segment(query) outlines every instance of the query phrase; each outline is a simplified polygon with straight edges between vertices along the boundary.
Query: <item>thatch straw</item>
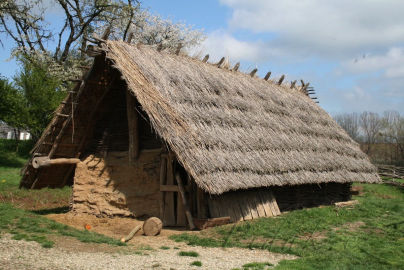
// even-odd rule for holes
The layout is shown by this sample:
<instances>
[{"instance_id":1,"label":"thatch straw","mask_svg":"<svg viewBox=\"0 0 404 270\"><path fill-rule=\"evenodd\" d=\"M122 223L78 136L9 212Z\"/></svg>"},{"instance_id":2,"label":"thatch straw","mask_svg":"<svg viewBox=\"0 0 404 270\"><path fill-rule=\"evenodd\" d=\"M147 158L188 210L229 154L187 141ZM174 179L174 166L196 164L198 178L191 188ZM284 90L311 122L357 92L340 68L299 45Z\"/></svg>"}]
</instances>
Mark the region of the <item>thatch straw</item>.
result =
<instances>
[{"instance_id":1,"label":"thatch straw","mask_svg":"<svg viewBox=\"0 0 404 270\"><path fill-rule=\"evenodd\" d=\"M312 183L335 182L343 183L356 181L365 182L376 182L380 180L374 167L358 146L333 119L307 96L287 86L278 85L274 82L251 77L248 75L217 68L218 67L184 56L179 56L157 51L146 46L139 48L122 42L108 41L104 48L107 54L107 58L111 59L148 115L155 129L176 154L178 159L193 177L198 185L211 194L218 194L231 190L277 185L291 185Z\"/></svg>"}]
</instances>

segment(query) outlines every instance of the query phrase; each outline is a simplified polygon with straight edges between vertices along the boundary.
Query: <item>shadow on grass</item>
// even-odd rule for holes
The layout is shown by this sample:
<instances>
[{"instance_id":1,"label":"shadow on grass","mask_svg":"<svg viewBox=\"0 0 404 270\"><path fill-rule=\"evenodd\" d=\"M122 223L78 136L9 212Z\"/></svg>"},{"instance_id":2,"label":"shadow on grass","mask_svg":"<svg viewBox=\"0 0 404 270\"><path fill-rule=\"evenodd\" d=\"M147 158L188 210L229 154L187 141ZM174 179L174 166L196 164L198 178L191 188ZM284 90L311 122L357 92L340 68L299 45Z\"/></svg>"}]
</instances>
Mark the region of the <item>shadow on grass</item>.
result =
<instances>
[{"instance_id":1,"label":"shadow on grass","mask_svg":"<svg viewBox=\"0 0 404 270\"><path fill-rule=\"evenodd\" d=\"M57 214L61 214L69 212L70 208L67 206L63 206L65 207L60 207L48 209L34 210L30 211L33 213L40 215Z\"/></svg>"}]
</instances>

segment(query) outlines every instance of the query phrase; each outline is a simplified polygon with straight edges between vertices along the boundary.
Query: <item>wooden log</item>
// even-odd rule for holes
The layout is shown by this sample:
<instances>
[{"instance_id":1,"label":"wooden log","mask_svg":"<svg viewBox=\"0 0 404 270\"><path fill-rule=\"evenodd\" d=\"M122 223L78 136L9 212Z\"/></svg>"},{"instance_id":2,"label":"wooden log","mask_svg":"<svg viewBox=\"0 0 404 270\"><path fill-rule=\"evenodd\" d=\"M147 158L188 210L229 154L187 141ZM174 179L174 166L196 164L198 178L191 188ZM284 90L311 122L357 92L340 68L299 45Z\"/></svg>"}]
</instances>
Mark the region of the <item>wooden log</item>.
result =
<instances>
[{"instance_id":1,"label":"wooden log","mask_svg":"<svg viewBox=\"0 0 404 270\"><path fill-rule=\"evenodd\" d=\"M151 217L144 222L143 227L143 231L145 235L149 236L153 236L157 235L161 232L163 224L161 220L159 218L155 217Z\"/></svg>"},{"instance_id":2,"label":"wooden log","mask_svg":"<svg viewBox=\"0 0 404 270\"><path fill-rule=\"evenodd\" d=\"M70 116L66 114L57 113L56 115L60 117L68 118Z\"/></svg>"},{"instance_id":3,"label":"wooden log","mask_svg":"<svg viewBox=\"0 0 404 270\"><path fill-rule=\"evenodd\" d=\"M125 243L126 242L132 239L134 236L142 227L143 226L139 225L137 226L125 237L121 238L121 242Z\"/></svg>"},{"instance_id":4,"label":"wooden log","mask_svg":"<svg viewBox=\"0 0 404 270\"><path fill-rule=\"evenodd\" d=\"M80 162L80 159L76 158L66 158L50 159L50 158L46 156L44 157L37 157L33 158L32 162L32 166L36 169L40 168L41 167L45 167L53 165L70 164L76 164Z\"/></svg>"},{"instance_id":5,"label":"wooden log","mask_svg":"<svg viewBox=\"0 0 404 270\"><path fill-rule=\"evenodd\" d=\"M126 93L127 116L128 121L129 143L129 164L133 164L138 157L139 153L139 134L138 115L135 109L135 99L133 95L131 94L129 90L127 90Z\"/></svg>"},{"instance_id":6,"label":"wooden log","mask_svg":"<svg viewBox=\"0 0 404 270\"><path fill-rule=\"evenodd\" d=\"M224 217L222 217L207 219L194 219L195 226L199 229L201 230L211 227L213 227L228 224L230 223L230 217L228 216Z\"/></svg>"},{"instance_id":7,"label":"wooden log","mask_svg":"<svg viewBox=\"0 0 404 270\"><path fill-rule=\"evenodd\" d=\"M179 173L177 171L176 178L179 189L179 192L181 196L183 205L188 222L191 230L195 228L193 221L193 219L190 211L188 205L182 180Z\"/></svg>"},{"instance_id":8,"label":"wooden log","mask_svg":"<svg viewBox=\"0 0 404 270\"><path fill-rule=\"evenodd\" d=\"M257 68L256 68L252 70L249 75L252 77L254 77L256 73L258 70Z\"/></svg>"},{"instance_id":9,"label":"wooden log","mask_svg":"<svg viewBox=\"0 0 404 270\"><path fill-rule=\"evenodd\" d=\"M280 85L281 85L284 79L285 79L285 75L282 75L279 80L277 84Z\"/></svg>"},{"instance_id":10,"label":"wooden log","mask_svg":"<svg viewBox=\"0 0 404 270\"><path fill-rule=\"evenodd\" d=\"M237 62L233 68L232 71L238 71L238 70L240 66L240 62Z\"/></svg>"},{"instance_id":11,"label":"wooden log","mask_svg":"<svg viewBox=\"0 0 404 270\"><path fill-rule=\"evenodd\" d=\"M209 54L205 55L205 56L202 61L204 63L206 63L207 62L209 58Z\"/></svg>"},{"instance_id":12,"label":"wooden log","mask_svg":"<svg viewBox=\"0 0 404 270\"><path fill-rule=\"evenodd\" d=\"M264 80L266 81L270 78L271 74L271 71L270 71L265 75Z\"/></svg>"},{"instance_id":13,"label":"wooden log","mask_svg":"<svg viewBox=\"0 0 404 270\"><path fill-rule=\"evenodd\" d=\"M166 180L167 161L168 160L164 157L161 157L160 176L160 186L164 185ZM163 219L164 213L164 202L165 194L164 192L160 190L160 200L159 204L160 214L160 218Z\"/></svg>"},{"instance_id":14,"label":"wooden log","mask_svg":"<svg viewBox=\"0 0 404 270\"><path fill-rule=\"evenodd\" d=\"M358 200L350 200L352 201L338 202L334 203L335 206L339 207L343 207L352 206L360 203L359 202Z\"/></svg>"}]
</instances>

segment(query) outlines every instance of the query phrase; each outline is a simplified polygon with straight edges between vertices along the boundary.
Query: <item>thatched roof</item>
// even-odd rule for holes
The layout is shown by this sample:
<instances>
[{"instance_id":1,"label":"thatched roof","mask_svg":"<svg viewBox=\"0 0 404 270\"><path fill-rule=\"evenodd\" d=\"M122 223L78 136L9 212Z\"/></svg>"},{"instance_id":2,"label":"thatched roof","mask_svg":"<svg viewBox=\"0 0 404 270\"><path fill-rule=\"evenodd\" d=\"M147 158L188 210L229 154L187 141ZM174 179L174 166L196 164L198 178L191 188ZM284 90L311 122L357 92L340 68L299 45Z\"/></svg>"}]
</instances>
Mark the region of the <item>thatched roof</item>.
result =
<instances>
[{"instance_id":1,"label":"thatched roof","mask_svg":"<svg viewBox=\"0 0 404 270\"><path fill-rule=\"evenodd\" d=\"M327 182L376 182L380 180L374 167L359 147L334 120L309 97L295 89L241 73L228 70L184 56L161 52L146 46L138 47L117 41L107 41L104 47L107 56L121 73L128 86L150 118L152 125L160 136L164 139L176 154L178 159L192 176L200 187L212 194L218 194L231 190L244 189L257 187L290 185Z\"/></svg>"}]
</instances>

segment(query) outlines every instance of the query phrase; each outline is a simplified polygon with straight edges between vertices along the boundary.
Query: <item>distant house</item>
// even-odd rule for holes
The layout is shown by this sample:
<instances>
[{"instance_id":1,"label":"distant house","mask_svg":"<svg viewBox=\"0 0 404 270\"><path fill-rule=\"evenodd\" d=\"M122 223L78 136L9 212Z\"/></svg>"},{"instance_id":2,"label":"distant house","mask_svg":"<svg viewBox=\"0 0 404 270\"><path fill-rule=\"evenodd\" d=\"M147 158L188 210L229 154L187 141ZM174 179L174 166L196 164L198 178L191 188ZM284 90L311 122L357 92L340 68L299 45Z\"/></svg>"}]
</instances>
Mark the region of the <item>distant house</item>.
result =
<instances>
[{"instance_id":1,"label":"distant house","mask_svg":"<svg viewBox=\"0 0 404 270\"><path fill-rule=\"evenodd\" d=\"M27 140L31 139L31 135L29 132L25 131L24 130L19 132L15 129L12 127L1 121L0 122L0 139L15 139L17 132L17 136L19 140Z\"/></svg>"}]
</instances>

